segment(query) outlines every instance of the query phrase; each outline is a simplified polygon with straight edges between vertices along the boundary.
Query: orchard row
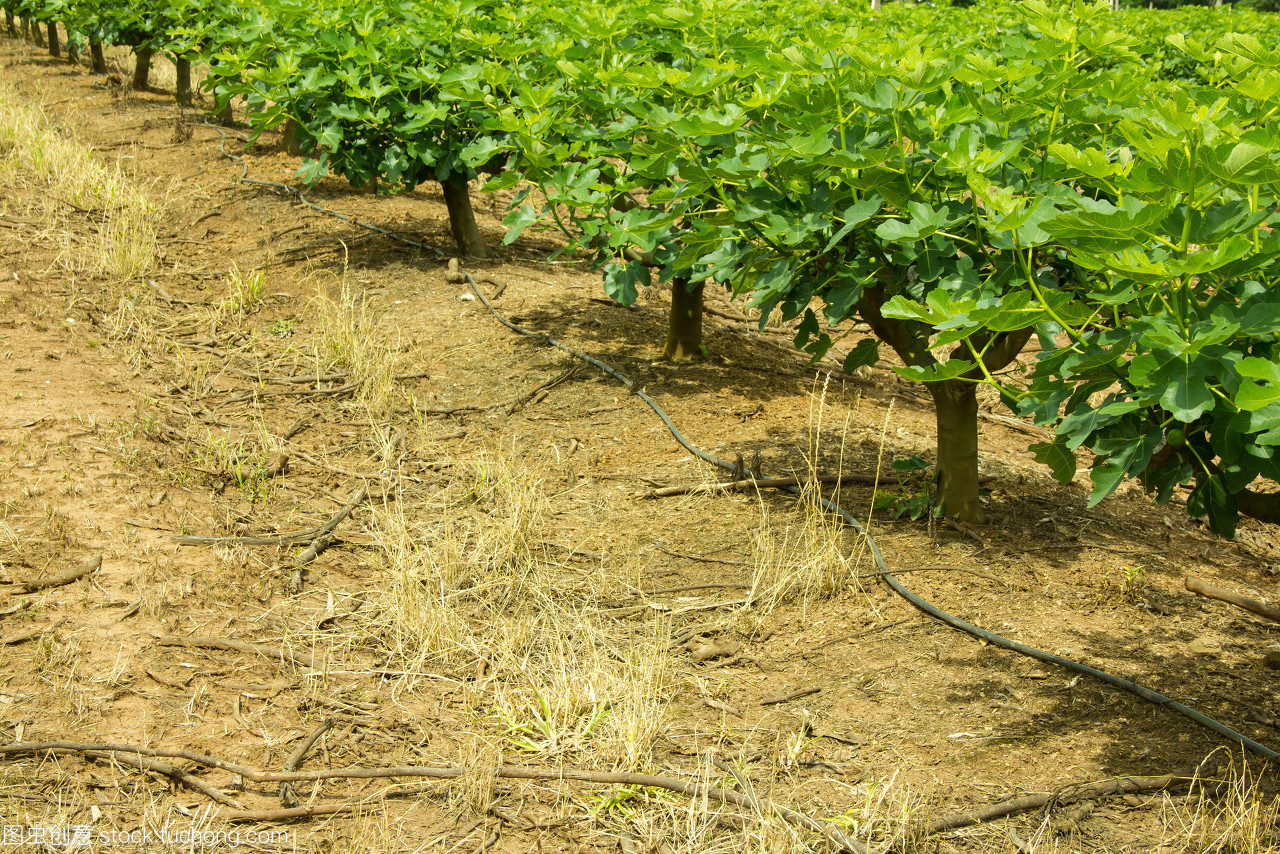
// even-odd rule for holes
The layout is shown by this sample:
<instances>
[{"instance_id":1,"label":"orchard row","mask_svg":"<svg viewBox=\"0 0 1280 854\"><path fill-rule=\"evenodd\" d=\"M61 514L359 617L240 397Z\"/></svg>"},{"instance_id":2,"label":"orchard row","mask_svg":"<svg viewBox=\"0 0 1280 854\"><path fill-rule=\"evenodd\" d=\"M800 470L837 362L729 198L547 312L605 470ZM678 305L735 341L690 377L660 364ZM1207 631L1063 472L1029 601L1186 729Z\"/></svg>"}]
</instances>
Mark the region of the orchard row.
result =
<instances>
[{"instance_id":1,"label":"orchard row","mask_svg":"<svg viewBox=\"0 0 1280 854\"><path fill-rule=\"evenodd\" d=\"M846 368L875 362L885 344L907 365L899 372L924 384L937 405L940 499L946 514L978 522L977 387L992 384L1012 410L1054 428L1056 439L1032 447L1061 481L1073 477L1080 447L1094 451L1092 503L1112 493L1125 477L1140 478L1161 502L1188 485L1187 509L1226 537L1241 513L1280 521L1280 352L1280 237L1272 228L1280 192L1280 28L1269 16L1215 9L1111 12L1108 5L991 2L966 9L892 4L875 13L818 2L739 0L693 6L594 0L280 0L91 2L87 0L25 0L0 4L34 22L60 21L74 43L134 45L141 83L154 50L179 61L179 99L190 100L189 63L208 65L207 87L219 108L242 96L254 134L286 125L306 156L299 178L308 183L330 173L392 192L440 181L461 251L488 255L470 212L468 181L487 173L487 188L517 190L507 241L529 228L555 228L603 267L606 291L625 304L654 276L674 284L666 356L696 356L701 348L701 299L708 282L729 287L762 309L799 322L798 342L817 357L838 344L856 318L876 333L847 351ZM1041 352L1029 370L1016 360L1034 336Z\"/></svg>"}]
</instances>

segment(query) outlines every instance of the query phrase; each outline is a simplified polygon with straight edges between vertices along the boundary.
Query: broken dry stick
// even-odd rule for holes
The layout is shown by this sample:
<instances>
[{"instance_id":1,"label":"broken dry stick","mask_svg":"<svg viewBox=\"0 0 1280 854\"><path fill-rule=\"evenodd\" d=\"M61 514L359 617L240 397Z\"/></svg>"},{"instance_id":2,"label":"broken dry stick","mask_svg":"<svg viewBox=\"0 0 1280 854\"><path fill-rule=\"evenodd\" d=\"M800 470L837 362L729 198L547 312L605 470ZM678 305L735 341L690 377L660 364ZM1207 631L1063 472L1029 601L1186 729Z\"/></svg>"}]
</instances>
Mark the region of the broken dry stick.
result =
<instances>
[{"instance_id":1,"label":"broken dry stick","mask_svg":"<svg viewBox=\"0 0 1280 854\"><path fill-rule=\"evenodd\" d=\"M1187 576L1184 580L1186 589L1204 596L1226 602L1276 622L1280 622L1280 610L1264 603L1224 589L1208 583L1202 580Z\"/></svg>"},{"instance_id":2,"label":"broken dry stick","mask_svg":"<svg viewBox=\"0 0 1280 854\"><path fill-rule=\"evenodd\" d=\"M641 494L641 498L655 498L724 490L740 490L756 488L782 488L796 486L814 481L813 479L790 476L777 478L751 478L723 483L663 487ZM829 475L818 477L815 482L826 484L839 482L846 483L891 485L899 483L899 478L892 476L882 476L878 478L874 475L855 473L857 474Z\"/></svg>"},{"instance_id":3,"label":"broken dry stick","mask_svg":"<svg viewBox=\"0 0 1280 854\"><path fill-rule=\"evenodd\" d=\"M330 779L381 779L395 777L407 777L462 780L471 769L460 767L401 766L397 767L317 769L313 771L266 772L189 750L156 748L125 744L100 744L69 742L0 744L0 756L69 752L87 755L108 752L136 754L140 757L162 757L177 758L234 773L254 782L307 781ZM759 799L755 803L745 794L710 786L700 781L629 772L606 772L564 768L500 766L495 772L495 777L509 779L576 781L609 785L651 787L737 806L759 808L777 815L789 823L822 834L842 851L852 854L870 854L870 848L846 835L841 829L775 803Z\"/></svg>"},{"instance_id":4,"label":"broken dry stick","mask_svg":"<svg viewBox=\"0 0 1280 854\"><path fill-rule=\"evenodd\" d=\"M787 694L767 698L760 700L760 705L768 706L771 705L779 705L817 693L822 690L821 687L814 686L791 692Z\"/></svg>"},{"instance_id":5,"label":"broken dry stick","mask_svg":"<svg viewBox=\"0 0 1280 854\"><path fill-rule=\"evenodd\" d=\"M298 542L309 542L330 532L350 514L358 504L368 496L368 485L362 483L352 495L348 502L324 524L308 530L294 533L269 536L216 536L212 537L194 536L178 536L173 539L179 544L208 545L226 543L235 543L245 545L279 545Z\"/></svg>"},{"instance_id":6,"label":"broken dry stick","mask_svg":"<svg viewBox=\"0 0 1280 854\"><path fill-rule=\"evenodd\" d=\"M292 662L300 666L314 670L322 668L313 658L306 654L271 646L250 643L227 638L201 637L186 637L167 636L156 639L157 646L178 646L194 648L229 650Z\"/></svg>"},{"instance_id":7,"label":"broken dry stick","mask_svg":"<svg viewBox=\"0 0 1280 854\"><path fill-rule=\"evenodd\" d=\"M1060 805L1073 802L1099 798L1115 794L1131 794L1168 789L1177 785L1192 782L1192 777L1171 774L1157 777L1137 777L1119 778L1072 786L1059 792L1038 794L1012 799L970 811L943 817L930 823L927 830L930 835L971 826L1015 813L1040 808L1052 803Z\"/></svg>"},{"instance_id":8,"label":"broken dry stick","mask_svg":"<svg viewBox=\"0 0 1280 854\"><path fill-rule=\"evenodd\" d=\"M43 589L60 586L70 583L95 571L100 568L103 558L99 555L86 561L77 567L55 576L23 582L19 584L23 591L28 593Z\"/></svg>"},{"instance_id":9,"label":"broken dry stick","mask_svg":"<svg viewBox=\"0 0 1280 854\"><path fill-rule=\"evenodd\" d=\"M325 718L287 759L283 766L283 770L288 771L297 770L308 752L314 744L335 722L335 718ZM281 783L279 793L282 805L286 809L293 809L300 805L292 783L286 781Z\"/></svg>"}]
</instances>

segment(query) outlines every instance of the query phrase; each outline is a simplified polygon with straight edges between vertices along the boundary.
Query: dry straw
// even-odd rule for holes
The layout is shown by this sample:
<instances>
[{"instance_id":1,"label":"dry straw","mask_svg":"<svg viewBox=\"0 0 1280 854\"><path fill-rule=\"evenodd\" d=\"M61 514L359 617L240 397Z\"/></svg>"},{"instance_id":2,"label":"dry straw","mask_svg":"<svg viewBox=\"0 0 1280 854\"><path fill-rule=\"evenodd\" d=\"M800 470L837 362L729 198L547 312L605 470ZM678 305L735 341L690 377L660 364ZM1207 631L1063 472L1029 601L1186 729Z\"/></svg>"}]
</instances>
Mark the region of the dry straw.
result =
<instances>
[{"instance_id":1,"label":"dry straw","mask_svg":"<svg viewBox=\"0 0 1280 854\"><path fill-rule=\"evenodd\" d=\"M54 127L40 107L25 104L13 91L0 84L0 174L20 189L0 213L16 214L42 222L42 232L36 239L61 248L57 264L69 273L105 279L116 284L137 280L155 268L157 253L156 230L163 208L122 171L118 164L105 164L91 149L60 128ZM86 221L93 234L88 241L76 236L71 227L84 228L77 220Z\"/></svg>"}]
</instances>

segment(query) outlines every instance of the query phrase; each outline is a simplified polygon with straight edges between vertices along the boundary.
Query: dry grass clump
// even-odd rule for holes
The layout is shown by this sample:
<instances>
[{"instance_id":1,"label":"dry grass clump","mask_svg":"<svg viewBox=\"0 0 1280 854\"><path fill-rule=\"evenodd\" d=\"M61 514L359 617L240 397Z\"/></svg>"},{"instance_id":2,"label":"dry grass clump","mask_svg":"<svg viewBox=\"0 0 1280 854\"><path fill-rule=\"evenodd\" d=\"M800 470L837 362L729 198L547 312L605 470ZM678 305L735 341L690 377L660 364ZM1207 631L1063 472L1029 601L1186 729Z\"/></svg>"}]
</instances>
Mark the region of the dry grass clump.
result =
<instances>
[{"instance_id":1,"label":"dry grass clump","mask_svg":"<svg viewBox=\"0 0 1280 854\"><path fill-rule=\"evenodd\" d=\"M357 295L347 280L345 267L341 279L331 295L328 289L320 288L316 300L320 317L320 338L317 348L330 367L341 367L348 375L350 382L359 384L354 398L365 408L374 422L388 421L399 393L395 379L396 367L395 349L389 345L376 317L362 295Z\"/></svg>"},{"instance_id":2,"label":"dry grass clump","mask_svg":"<svg viewBox=\"0 0 1280 854\"><path fill-rule=\"evenodd\" d=\"M664 623L620 624L595 610L593 593L635 582L633 565L593 567L594 583L584 583L581 572L552 562L538 542L549 507L539 467L515 453L483 452L452 462L452 483L429 505L414 506L405 498L374 511L372 522L382 569L388 578L384 621L372 630L383 639L406 674L401 689L412 689L417 674L442 665L460 668L474 677L467 685L467 705L486 722L482 727L505 745L542 763L569 758L583 767L642 768L650 764L652 747L666 723L665 709L674 690L666 653L670 635Z\"/></svg>"},{"instance_id":3,"label":"dry grass clump","mask_svg":"<svg viewBox=\"0 0 1280 854\"><path fill-rule=\"evenodd\" d=\"M784 602L799 600L805 607L812 602L858 588L858 572L865 550L865 539L838 515L824 506L823 500L829 498L839 505L838 487L833 496L824 495L819 479L819 452L823 441L822 430L826 406L826 384L811 396L809 448L806 457L807 482L800 487L798 522L778 525L761 500L761 522L752 540L752 574L749 600L766 614ZM842 468L848 424L848 418L841 433L838 470Z\"/></svg>"},{"instance_id":4,"label":"dry grass clump","mask_svg":"<svg viewBox=\"0 0 1280 854\"><path fill-rule=\"evenodd\" d=\"M156 230L163 208L117 167L104 164L87 146L52 125L39 107L27 105L0 83L0 176L22 189L2 210L40 221L46 230L40 237L63 246L58 263L69 272L104 278L116 283L132 281L155 269L157 254ZM88 241L76 240L64 231L72 216L87 217L95 230ZM8 209L16 200L22 210Z\"/></svg>"},{"instance_id":5,"label":"dry grass clump","mask_svg":"<svg viewBox=\"0 0 1280 854\"><path fill-rule=\"evenodd\" d=\"M812 602L857 589L858 570L862 558L863 538L839 517L818 504L816 487L808 486L802 490L800 518L793 523L779 525L767 507L761 503L761 524L754 534L751 545L752 584L748 599L766 614L785 602L798 601L807 606Z\"/></svg>"},{"instance_id":6,"label":"dry grass clump","mask_svg":"<svg viewBox=\"0 0 1280 854\"><path fill-rule=\"evenodd\" d=\"M550 598L539 610L500 621L478 651L491 666L495 677L484 702L513 748L544 761L559 759L607 768L638 769L651 767L653 745L665 727L665 708L674 689L667 651L668 633L661 622L648 623L630 637L620 638L610 631L614 627L581 609L559 606Z\"/></svg>"},{"instance_id":7,"label":"dry grass clump","mask_svg":"<svg viewBox=\"0 0 1280 854\"><path fill-rule=\"evenodd\" d=\"M1280 850L1280 796L1263 794L1260 777L1239 763L1230 763L1215 789L1212 780L1201 780L1201 786L1209 792L1190 803L1178 803L1166 797L1162 820L1166 833L1166 840L1159 850L1187 854L1272 854Z\"/></svg>"}]
</instances>

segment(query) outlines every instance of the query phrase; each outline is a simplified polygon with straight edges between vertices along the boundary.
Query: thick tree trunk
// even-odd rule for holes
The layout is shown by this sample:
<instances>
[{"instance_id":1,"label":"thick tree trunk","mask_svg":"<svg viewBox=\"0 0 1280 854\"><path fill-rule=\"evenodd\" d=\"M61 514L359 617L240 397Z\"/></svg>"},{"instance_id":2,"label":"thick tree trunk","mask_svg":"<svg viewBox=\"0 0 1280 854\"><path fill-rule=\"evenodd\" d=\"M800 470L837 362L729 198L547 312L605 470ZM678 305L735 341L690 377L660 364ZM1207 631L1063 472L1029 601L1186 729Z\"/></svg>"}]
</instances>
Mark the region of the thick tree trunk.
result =
<instances>
[{"instance_id":1,"label":"thick tree trunk","mask_svg":"<svg viewBox=\"0 0 1280 854\"><path fill-rule=\"evenodd\" d=\"M282 131L281 146L286 153L292 156L301 156L303 153L301 145L301 136L299 124L296 120L291 118L286 121Z\"/></svg>"},{"instance_id":2,"label":"thick tree trunk","mask_svg":"<svg viewBox=\"0 0 1280 854\"><path fill-rule=\"evenodd\" d=\"M229 99L215 114L215 121L220 125L227 127L233 126L235 122L232 106Z\"/></svg>"},{"instance_id":3,"label":"thick tree trunk","mask_svg":"<svg viewBox=\"0 0 1280 854\"><path fill-rule=\"evenodd\" d=\"M92 71L98 74L106 74L107 72L103 47L101 41L90 41L90 47Z\"/></svg>"},{"instance_id":4,"label":"thick tree trunk","mask_svg":"<svg viewBox=\"0 0 1280 854\"><path fill-rule=\"evenodd\" d=\"M700 357L702 353L702 339L704 282L700 281L691 286L687 278L676 277L672 283L672 298L667 339L662 354L663 358L678 361Z\"/></svg>"},{"instance_id":5,"label":"thick tree trunk","mask_svg":"<svg viewBox=\"0 0 1280 854\"><path fill-rule=\"evenodd\" d=\"M191 64L189 59L179 57L175 59L176 73L176 83L175 92L177 103L181 106L192 106L193 98L191 82Z\"/></svg>"},{"instance_id":6,"label":"thick tree trunk","mask_svg":"<svg viewBox=\"0 0 1280 854\"><path fill-rule=\"evenodd\" d=\"M463 255L479 259L487 259L493 257L484 242L475 219L469 195L469 182L464 179L450 179L441 183L449 215L451 231L459 250Z\"/></svg>"},{"instance_id":7,"label":"thick tree trunk","mask_svg":"<svg viewBox=\"0 0 1280 854\"><path fill-rule=\"evenodd\" d=\"M69 33L66 42L66 51L68 62L72 64L78 64L80 59L78 38L72 37Z\"/></svg>"},{"instance_id":8,"label":"thick tree trunk","mask_svg":"<svg viewBox=\"0 0 1280 854\"><path fill-rule=\"evenodd\" d=\"M151 47L146 45L137 47L136 52L137 59L131 88L136 91L147 91L149 84L149 76L153 51Z\"/></svg>"},{"instance_id":9,"label":"thick tree trunk","mask_svg":"<svg viewBox=\"0 0 1280 854\"><path fill-rule=\"evenodd\" d=\"M985 514L979 498L978 451L978 410L975 383L954 379L925 384L935 403L937 438L938 501L947 516L969 524L984 524Z\"/></svg>"},{"instance_id":10,"label":"thick tree trunk","mask_svg":"<svg viewBox=\"0 0 1280 854\"><path fill-rule=\"evenodd\" d=\"M56 21L47 23L48 39L48 50L51 57L56 58L61 58L61 54L59 38Z\"/></svg>"},{"instance_id":11,"label":"thick tree trunk","mask_svg":"<svg viewBox=\"0 0 1280 854\"><path fill-rule=\"evenodd\" d=\"M36 45L42 48L46 46L44 34L39 22L32 20L30 29L32 36Z\"/></svg>"},{"instance_id":12,"label":"thick tree trunk","mask_svg":"<svg viewBox=\"0 0 1280 854\"><path fill-rule=\"evenodd\" d=\"M1246 489L1236 494L1237 506L1240 514L1272 524L1280 524L1280 493L1261 493Z\"/></svg>"}]
</instances>

